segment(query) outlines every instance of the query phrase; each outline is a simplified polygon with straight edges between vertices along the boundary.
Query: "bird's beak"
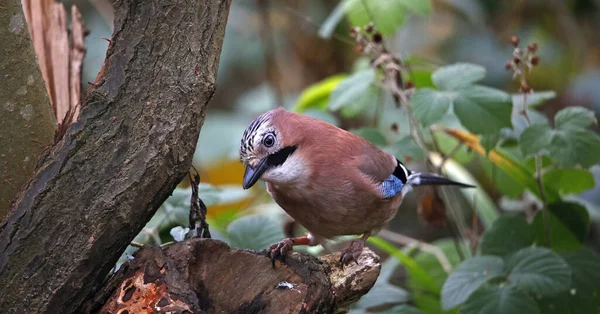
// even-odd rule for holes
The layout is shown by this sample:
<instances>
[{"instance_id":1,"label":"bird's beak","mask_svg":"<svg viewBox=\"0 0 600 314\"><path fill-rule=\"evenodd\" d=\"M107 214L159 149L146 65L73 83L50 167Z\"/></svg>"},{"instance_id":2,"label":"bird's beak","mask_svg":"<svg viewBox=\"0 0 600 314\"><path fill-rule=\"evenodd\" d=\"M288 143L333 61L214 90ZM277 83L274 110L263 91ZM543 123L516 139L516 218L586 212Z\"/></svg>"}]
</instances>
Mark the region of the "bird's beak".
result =
<instances>
[{"instance_id":1,"label":"bird's beak","mask_svg":"<svg viewBox=\"0 0 600 314\"><path fill-rule=\"evenodd\" d=\"M243 189L248 189L254 185L261 177L265 171L269 168L268 157L264 157L255 169L251 165L247 165L245 170L243 182Z\"/></svg>"}]
</instances>

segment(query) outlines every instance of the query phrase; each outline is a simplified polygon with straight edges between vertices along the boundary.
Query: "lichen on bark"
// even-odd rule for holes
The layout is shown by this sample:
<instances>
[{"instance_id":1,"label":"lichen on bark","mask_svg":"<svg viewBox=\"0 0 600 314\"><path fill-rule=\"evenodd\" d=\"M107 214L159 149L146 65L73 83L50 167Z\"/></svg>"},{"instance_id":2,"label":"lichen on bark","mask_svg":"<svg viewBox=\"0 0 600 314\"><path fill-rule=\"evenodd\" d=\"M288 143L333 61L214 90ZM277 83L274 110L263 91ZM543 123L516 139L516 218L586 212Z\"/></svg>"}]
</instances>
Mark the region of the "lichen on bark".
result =
<instances>
[{"instance_id":1,"label":"lichen on bark","mask_svg":"<svg viewBox=\"0 0 600 314\"><path fill-rule=\"evenodd\" d=\"M0 14L0 76L2 84L0 90L0 218L4 216L12 199L23 186L34 172L38 159L42 151L51 145L56 124L56 120L45 88L43 79L37 63L35 54L20 1L16 0L3 1Z\"/></svg>"}]
</instances>

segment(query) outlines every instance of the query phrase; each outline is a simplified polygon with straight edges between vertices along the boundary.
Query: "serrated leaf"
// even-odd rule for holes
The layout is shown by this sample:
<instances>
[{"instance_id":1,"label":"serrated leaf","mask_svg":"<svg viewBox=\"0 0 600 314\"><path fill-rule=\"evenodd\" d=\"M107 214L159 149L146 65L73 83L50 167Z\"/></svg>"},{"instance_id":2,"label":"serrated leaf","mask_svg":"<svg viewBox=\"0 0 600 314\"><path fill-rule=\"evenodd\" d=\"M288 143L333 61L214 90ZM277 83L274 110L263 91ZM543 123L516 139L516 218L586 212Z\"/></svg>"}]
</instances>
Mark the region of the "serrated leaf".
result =
<instances>
[{"instance_id":1,"label":"serrated leaf","mask_svg":"<svg viewBox=\"0 0 600 314\"><path fill-rule=\"evenodd\" d=\"M522 217L514 215L503 215L495 221L491 229L487 230L482 237L481 248L481 255L488 255L505 256L513 253L525 247L531 246L534 242L535 236L532 228Z\"/></svg>"},{"instance_id":2,"label":"serrated leaf","mask_svg":"<svg viewBox=\"0 0 600 314\"><path fill-rule=\"evenodd\" d=\"M308 109L313 108L325 109L329 100L331 92L347 77L343 74L342 74L329 77L314 84L303 90L296 103L292 111L300 113Z\"/></svg>"},{"instance_id":3,"label":"serrated leaf","mask_svg":"<svg viewBox=\"0 0 600 314\"><path fill-rule=\"evenodd\" d=\"M563 257L569 266L572 272L572 281L569 290L558 296L543 299L539 302L544 314L583 313L600 313L600 267L600 255L588 248L583 248L575 252L567 253L563 254Z\"/></svg>"},{"instance_id":4,"label":"serrated leaf","mask_svg":"<svg viewBox=\"0 0 600 314\"><path fill-rule=\"evenodd\" d=\"M550 231L551 235L551 248L555 251L573 251L579 249L587 238L589 234L590 226L589 215L586 209L582 206L576 203L568 202L557 202L549 205L548 210ZM538 212L534 218L532 226L536 236L536 242L540 245L547 245L543 214L542 212Z\"/></svg>"},{"instance_id":5,"label":"serrated leaf","mask_svg":"<svg viewBox=\"0 0 600 314\"><path fill-rule=\"evenodd\" d=\"M361 128L357 129L354 129L350 130L350 132L362 137L370 142L375 145L380 147L386 145L386 139L384 135L383 135L381 131L375 128Z\"/></svg>"},{"instance_id":6,"label":"serrated leaf","mask_svg":"<svg viewBox=\"0 0 600 314\"><path fill-rule=\"evenodd\" d=\"M537 247L527 247L516 252L507 259L506 268L509 272L508 281L523 290L532 293L537 296L541 297L554 295L562 292L568 289L571 279L571 272L569 267L564 260L559 255L548 249Z\"/></svg>"},{"instance_id":7,"label":"serrated leaf","mask_svg":"<svg viewBox=\"0 0 600 314\"><path fill-rule=\"evenodd\" d=\"M455 90L457 89L466 87L485 78L486 71L484 67L478 65L466 63L457 63L451 65L439 68L432 75L432 81L439 89L447 91Z\"/></svg>"},{"instance_id":8,"label":"serrated leaf","mask_svg":"<svg viewBox=\"0 0 600 314\"><path fill-rule=\"evenodd\" d=\"M593 188L595 185L594 177L587 169L551 169L543 174L543 183L545 187L558 191L563 194L573 194L580 193Z\"/></svg>"},{"instance_id":9,"label":"serrated leaf","mask_svg":"<svg viewBox=\"0 0 600 314\"><path fill-rule=\"evenodd\" d=\"M511 118L512 108L510 104L510 97L505 93L495 89L482 86L468 86L457 91L458 95L453 101L455 114L459 119L462 125L472 132L478 134L497 133L500 129L511 126Z\"/></svg>"},{"instance_id":10,"label":"serrated leaf","mask_svg":"<svg viewBox=\"0 0 600 314\"><path fill-rule=\"evenodd\" d=\"M466 260L454 269L442 287L442 305L444 310L449 310L461 304L467 300L472 293L484 284L492 279L498 278L504 274L503 266L504 262L501 257L491 256L481 256L472 258Z\"/></svg>"},{"instance_id":11,"label":"serrated leaf","mask_svg":"<svg viewBox=\"0 0 600 314\"><path fill-rule=\"evenodd\" d=\"M542 91L540 92L535 92L531 94L527 94L526 98L527 100L527 107L530 108L536 107L544 103L549 100L556 98L556 92L552 91ZM512 97L513 107L519 110L522 110L524 101L523 94L513 94Z\"/></svg>"},{"instance_id":12,"label":"serrated leaf","mask_svg":"<svg viewBox=\"0 0 600 314\"><path fill-rule=\"evenodd\" d=\"M424 153L422 149L416 144L411 136L404 136L396 142L391 145L390 149L392 154L397 158L402 161L406 161L407 157L413 160L424 160Z\"/></svg>"},{"instance_id":13,"label":"serrated leaf","mask_svg":"<svg viewBox=\"0 0 600 314\"><path fill-rule=\"evenodd\" d=\"M581 107L568 107L563 109L556 114L554 118L555 124L555 128L563 130L565 129L574 128L585 129L593 123L597 123L594 112L588 109Z\"/></svg>"},{"instance_id":14,"label":"serrated leaf","mask_svg":"<svg viewBox=\"0 0 600 314\"><path fill-rule=\"evenodd\" d=\"M497 286L483 287L475 292L471 296L461 309L461 314L537 314L541 311L532 297L514 287L509 285L504 286Z\"/></svg>"},{"instance_id":15,"label":"serrated leaf","mask_svg":"<svg viewBox=\"0 0 600 314\"><path fill-rule=\"evenodd\" d=\"M276 243L284 238L284 234L279 224L266 216L262 215L249 215L240 218L230 223L227 228L228 237L230 246L236 248L259 250L268 248L272 244Z\"/></svg>"},{"instance_id":16,"label":"serrated leaf","mask_svg":"<svg viewBox=\"0 0 600 314\"><path fill-rule=\"evenodd\" d=\"M440 120L448 110L453 99L446 93L427 88L418 89L411 98L413 113L418 122L419 122L424 126L428 126Z\"/></svg>"},{"instance_id":17,"label":"serrated leaf","mask_svg":"<svg viewBox=\"0 0 600 314\"><path fill-rule=\"evenodd\" d=\"M532 125L526 128L522 133L520 137L519 144L521 148L523 155L528 156L534 155L544 149L549 145L552 140L552 131L549 125L539 124L537 125Z\"/></svg>"},{"instance_id":18,"label":"serrated leaf","mask_svg":"<svg viewBox=\"0 0 600 314\"><path fill-rule=\"evenodd\" d=\"M547 125L532 125L523 131L520 137L519 144L524 155L527 157L543 151L548 151L551 158L557 162L560 166L569 167L580 165L587 168L595 164L600 161L600 136L590 131L579 128L564 127L560 129L552 129Z\"/></svg>"},{"instance_id":19,"label":"serrated leaf","mask_svg":"<svg viewBox=\"0 0 600 314\"><path fill-rule=\"evenodd\" d=\"M336 86L331 93L328 104L328 108L333 111L338 110L342 107L357 101L357 99L363 97L367 91L368 91L375 79L375 73L373 69L366 69L355 73L347 77Z\"/></svg>"}]
</instances>

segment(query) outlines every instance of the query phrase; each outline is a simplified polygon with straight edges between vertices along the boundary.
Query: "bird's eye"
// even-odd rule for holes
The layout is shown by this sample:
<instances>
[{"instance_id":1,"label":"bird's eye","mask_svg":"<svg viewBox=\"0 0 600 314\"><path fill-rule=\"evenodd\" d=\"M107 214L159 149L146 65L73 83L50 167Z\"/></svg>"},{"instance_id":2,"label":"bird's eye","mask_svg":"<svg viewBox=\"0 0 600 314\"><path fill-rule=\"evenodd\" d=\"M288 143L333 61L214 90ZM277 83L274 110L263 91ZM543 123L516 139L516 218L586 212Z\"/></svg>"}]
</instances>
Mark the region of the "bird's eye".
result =
<instances>
[{"instance_id":1,"label":"bird's eye","mask_svg":"<svg viewBox=\"0 0 600 314\"><path fill-rule=\"evenodd\" d=\"M265 147L272 147L274 145L275 141L275 139L273 135L269 134L263 139L263 143Z\"/></svg>"}]
</instances>

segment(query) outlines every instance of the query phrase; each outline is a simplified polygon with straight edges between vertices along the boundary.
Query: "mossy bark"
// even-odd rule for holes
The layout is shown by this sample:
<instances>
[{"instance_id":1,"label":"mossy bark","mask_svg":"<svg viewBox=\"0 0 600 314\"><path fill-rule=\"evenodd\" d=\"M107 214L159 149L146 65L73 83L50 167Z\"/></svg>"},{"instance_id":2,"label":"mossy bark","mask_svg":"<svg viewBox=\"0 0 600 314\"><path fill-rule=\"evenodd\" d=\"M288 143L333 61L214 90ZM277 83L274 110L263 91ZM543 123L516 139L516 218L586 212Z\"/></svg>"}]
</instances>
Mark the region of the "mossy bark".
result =
<instances>
[{"instance_id":1,"label":"mossy bark","mask_svg":"<svg viewBox=\"0 0 600 314\"><path fill-rule=\"evenodd\" d=\"M56 121L37 61L21 5L19 0L2 1L0 12L0 66L0 79L2 83L0 87L0 218L4 216L8 209L11 201L35 171L38 159L43 150L47 148L52 144L53 136L56 126Z\"/></svg>"},{"instance_id":2,"label":"mossy bark","mask_svg":"<svg viewBox=\"0 0 600 314\"><path fill-rule=\"evenodd\" d=\"M28 184L0 224L0 308L2 313L74 313L95 289L99 288L121 254L189 170L207 106L215 90L215 81L229 8L230 0L187 1L183 0L148 1L144 0L122 0L115 2L115 28L103 68L93 87L86 91L78 121L72 124L60 141L48 150Z\"/></svg>"}]
</instances>

